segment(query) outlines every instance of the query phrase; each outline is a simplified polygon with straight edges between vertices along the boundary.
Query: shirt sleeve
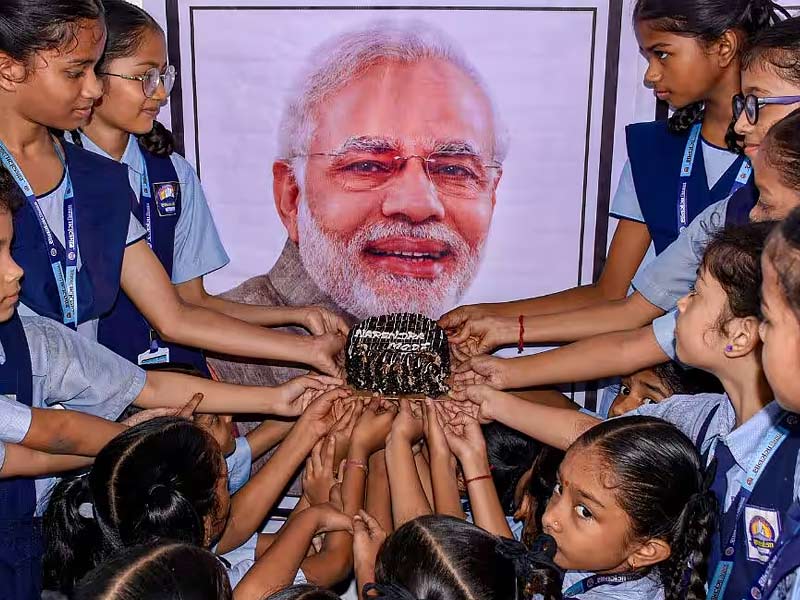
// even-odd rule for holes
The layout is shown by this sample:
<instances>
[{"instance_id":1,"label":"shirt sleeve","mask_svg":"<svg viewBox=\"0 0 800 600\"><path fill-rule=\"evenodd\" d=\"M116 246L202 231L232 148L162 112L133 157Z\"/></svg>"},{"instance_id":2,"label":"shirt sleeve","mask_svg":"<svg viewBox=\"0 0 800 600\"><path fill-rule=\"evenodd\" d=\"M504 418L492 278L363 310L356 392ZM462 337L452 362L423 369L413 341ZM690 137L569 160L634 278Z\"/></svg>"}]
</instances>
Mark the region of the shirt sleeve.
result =
<instances>
[{"instance_id":1,"label":"shirt sleeve","mask_svg":"<svg viewBox=\"0 0 800 600\"><path fill-rule=\"evenodd\" d=\"M31 423L32 417L31 408L4 395L0 395L0 441L12 443L20 443L28 433Z\"/></svg>"},{"instance_id":2,"label":"shirt sleeve","mask_svg":"<svg viewBox=\"0 0 800 600\"><path fill-rule=\"evenodd\" d=\"M0 442L0 469L1 471L4 466L6 449L5 451L5 444L2 442Z\"/></svg>"},{"instance_id":3,"label":"shirt sleeve","mask_svg":"<svg viewBox=\"0 0 800 600\"><path fill-rule=\"evenodd\" d=\"M221 241L206 200L202 186L195 171L184 158L174 153L171 158L181 185L181 213L176 224L172 278L174 284L182 283L210 273L224 266L230 261Z\"/></svg>"},{"instance_id":4,"label":"shirt sleeve","mask_svg":"<svg viewBox=\"0 0 800 600\"><path fill-rule=\"evenodd\" d=\"M226 462L228 470L228 488L231 495L240 489L249 481L252 465L252 451L246 437L242 436L235 439L235 448L232 454L226 458Z\"/></svg>"},{"instance_id":5,"label":"shirt sleeve","mask_svg":"<svg viewBox=\"0 0 800 600\"><path fill-rule=\"evenodd\" d=\"M664 250L649 266L634 277L633 286L645 299L665 311L670 311L675 307L677 300L688 293L695 280L705 247L712 233L724 225L728 202L727 198L710 206L693 220L671 245Z\"/></svg>"},{"instance_id":6,"label":"shirt sleeve","mask_svg":"<svg viewBox=\"0 0 800 600\"><path fill-rule=\"evenodd\" d=\"M624 416L648 416L662 419L673 424L695 443L702 427L710 412L724 400L724 396L719 394L699 394L695 395L677 395L658 403L643 405L636 409L625 414ZM715 419L722 421L722 415L716 414ZM710 428L708 434L714 434L714 428Z\"/></svg>"},{"instance_id":7,"label":"shirt sleeve","mask_svg":"<svg viewBox=\"0 0 800 600\"><path fill-rule=\"evenodd\" d=\"M677 310L673 310L652 321L652 326L655 337L662 351L672 360L677 360L675 330L677 319Z\"/></svg>"},{"instance_id":8,"label":"shirt sleeve","mask_svg":"<svg viewBox=\"0 0 800 600\"><path fill-rule=\"evenodd\" d=\"M147 231L131 211L130 216L128 232L126 242L126 246L129 246L146 237Z\"/></svg>"},{"instance_id":9,"label":"shirt sleeve","mask_svg":"<svg viewBox=\"0 0 800 600\"><path fill-rule=\"evenodd\" d=\"M115 421L125 408L136 399L144 387L146 378L143 370L99 344L58 323L42 317L23 318L23 322L31 353L31 360L34 377L34 406L43 407L59 404L72 409Z\"/></svg>"},{"instance_id":10,"label":"shirt sleeve","mask_svg":"<svg viewBox=\"0 0 800 600\"><path fill-rule=\"evenodd\" d=\"M626 161L619 179L618 186L613 198L609 214L613 217L645 223L636 192L631 169L630 161Z\"/></svg>"}]
</instances>

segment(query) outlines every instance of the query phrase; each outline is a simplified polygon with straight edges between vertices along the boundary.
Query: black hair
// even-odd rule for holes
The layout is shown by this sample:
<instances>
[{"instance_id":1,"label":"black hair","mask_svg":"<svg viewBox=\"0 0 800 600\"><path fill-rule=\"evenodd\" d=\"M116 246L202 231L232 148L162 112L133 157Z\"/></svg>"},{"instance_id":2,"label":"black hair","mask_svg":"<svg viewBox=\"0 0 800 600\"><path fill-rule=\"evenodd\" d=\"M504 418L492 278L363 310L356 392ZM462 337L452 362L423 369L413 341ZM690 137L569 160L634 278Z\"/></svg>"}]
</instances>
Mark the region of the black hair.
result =
<instances>
[{"instance_id":1,"label":"black hair","mask_svg":"<svg viewBox=\"0 0 800 600\"><path fill-rule=\"evenodd\" d=\"M0 4L0 50L16 61L27 65L36 52L59 49L72 42L76 43L77 32L81 26L81 21L103 19L104 11L101 0L3 0Z\"/></svg>"},{"instance_id":2,"label":"black hair","mask_svg":"<svg viewBox=\"0 0 800 600\"><path fill-rule=\"evenodd\" d=\"M160 417L130 428L112 440L100 451L90 472L85 476L62 480L54 490L44 517L45 552L43 569L45 588L69 592L77 580L112 553L126 547L167 538L201 546L206 542L205 517L215 515L219 509L216 488L222 470L221 457L217 444L209 434L188 420L176 417Z\"/></svg>"},{"instance_id":3,"label":"black hair","mask_svg":"<svg viewBox=\"0 0 800 600\"><path fill-rule=\"evenodd\" d=\"M749 69L757 65L771 70L781 78L796 85L800 85L800 17L792 17L784 20L770 27L758 32L750 41L741 57L742 69Z\"/></svg>"},{"instance_id":4,"label":"black hair","mask_svg":"<svg viewBox=\"0 0 800 600\"><path fill-rule=\"evenodd\" d=\"M764 153L767 164L776 169L783 184L800 192L800 109L796 109L771 127L765 137L760 151Z\"/></svg>"},{"instance_id":5,"label":"black hair","mask_svg":"<svg viewBox=\"0 0 800 600\"><path fill-rule=\"evenodd\" d=\"M721 383L714 375L700 369L685 368L675 361L669 361L652 367L654 373L668 389L671 395L694 395L704 393L723 393L724 389Z\"/></svg>"},{"instance_id":6,"label":"black hair","mask_svg":"<svg viewBox=\"0 0 800 600\"><path fill-rule=\"evenodd\" d=\"M558 468L564 458L565 452L549 446L543 446L540 452L535 459L531 468L531 475L526 488L530 509L525 524L522 541L530 546L542 532L542 519L557 479Z\"/></svg>"},{"instance_id":7,"label":"black hair","mask_svg":"<svg viewBox=\"0 0 800 600\"><path fill-rule=\"evenodd\" d=\"M19 187L14 180L11 174L4 166L0 165L0 213L5 213L9 212L13 215L23 204L25 200Z\"/></svg>"},{"instance_id":8,"label":"black hair","mask_svg":"<svg viewBox=\"0 0 800 600\"><path fill-rule=\"evenodd\" d=\"M765 251L767 257L777 272L778 282L787 303L800 320L800 207L795 207L787 217L774 228L766 244Z\"/></svg>"},{"instance_id":9,"label":"black hair","mask_svg":"<svg viewBox=\"0 0 800 600\"><path fill-rule=\"evenodd\" d=\"M768 235L774 226L774 222L755 222L742 225L729 225L712 233L704 252L701 269L705 270L718 282L725 292L728 300L728 310L720 315L717 328L724 333L727 322L733 318L760 317L760 290L762 279L760 260Z\"/></svg>"},{"instance_id":10,"label":"black hair","mask_svg":"<svg viewBox=\"0 0 800 600\"><path fill-rule=\"evenodd\" d=\"M134 546L100 564L83 578L75 587L71 600L142 600L156 598L160 600L232 600L233 596L227 572L221 561L209 551L194 545L177 542L163 542L159 543Z\"/></svg>"},{"instance_id":11,"label":"black hair","mask_svg":"<svg viewBox=\"0 0 800 600\"><path fill-rule=\"evenodd\" d=\"M589 452L598 455L605 465L617 501L630 520L632 540L661 539L670 545L671 553L668 559L654 567L663 585L666 600L704 600L708 555L716 525L717 501L704 471L701 459L692 441L673 425L660 419L640 416L630 416L605 421L592 428L578 438L568 452Z\"/></svg>"},{"instance_id":12,"label":"black hair","mask_svg":"<svg viewBox=\"0 0 800 600\"><path fill-rule=\"evenodd\" d=\"M515 496L517 487L524 474L532 467L534 460L539 453L542 447L541 443L526 435L498 422L493 422L482 427L485 439L490 467L492 476L501 504L506 515L513 515L515 511Z\"/></svg>"},{"instance_id":13,"label":"black hair","mask_svg":"<svg viewBox=\"0 0 800 600\"><path fill-rule=\"evenodd\" d=\"M298 584L289 586L267 597L266 600L339 600L340 596L332 591L310 584Z\"/></svg>"},{"instance_id":14,"label":"black hair","mask_svg":"<svg viewBox=\"0 0 800 600\"><path fill-rule=\"evenodd\" d=\"M547 552L535 548L529 553L521 543L497 537L463 520L441 515L428 515L407 522L388 537L379 552L376 560L375 581L380 596L387 598L403 597L392 591L400 588L415 598L435 598L439 600L470 600L474 598L485 600L506 600L524 595L535 570L547 567L554 571L559 571L551 561L556 549L551 545Z\"/></svg>"},{"instance_id":15,"label":"black hair","mask_svg":"<svg viewBox=\"0 0 800 600\"><path fill-rule=\"evenodd\" d=\"M745 42L761 31L788 15L787 11L771 0L637 0L633 12L634 22L647 21L656 30L697 38L707 44L719 39L728 30L738 30L743 33ZM698 102L676 110L670 118L669 123L670 130L679 133L687 130L704 115L703 102ZM727 141L729 146L735 143L734 134L730 128Z\"/></svg>"},{"instance_id":16,"label":"black hair","mask_svg":"<svg viewBox=\"0 0 800 600\"><path fill-rule=\"evenodd\" d=\"M152 31L164 35L163 30L155 19L144 10L125 0L103 0L107 32L107 40L104 53L96 69L99 74L106 71L113 60L134 55L139 49L147 32ZM154 121L151 132L137 136L140 144L155 155L165 157L171 155L175 148L175 142L171 132L158 121ZM73 131L71 139L80 145L79 136Z\"/></svg>"}]
</instances>

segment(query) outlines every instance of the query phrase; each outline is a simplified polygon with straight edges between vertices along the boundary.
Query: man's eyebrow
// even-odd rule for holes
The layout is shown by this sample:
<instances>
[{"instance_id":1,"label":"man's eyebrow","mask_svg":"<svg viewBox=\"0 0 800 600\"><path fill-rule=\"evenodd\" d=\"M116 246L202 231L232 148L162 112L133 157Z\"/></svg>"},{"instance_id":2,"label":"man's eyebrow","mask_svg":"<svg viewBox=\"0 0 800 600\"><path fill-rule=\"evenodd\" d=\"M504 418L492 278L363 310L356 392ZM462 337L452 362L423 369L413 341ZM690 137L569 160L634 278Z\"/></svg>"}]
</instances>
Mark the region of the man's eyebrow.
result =
<instances>
[{"instance_id":1,"label":"man's eyebrow","mask_svg":"<svg viewBox=\"0 0 800 600\"><path fill-rule=\"evenodd\" d=\"M434 153L457 155L469 155L476 156L480 154L475 145L469 141L465 140L449 140L447 141L440 141L434 144Z\"/></svg>"},{"instance_id":2,"label":"man's eyebrow","mask_svg":"<svg viewBox=\"0 0 800 600\"><path fill-rule=\"evenodd\" d=\"M373 153L398 152L400 147L398 141L390 138L371 136L353 136L344 141L341 145L332 152L334 154L342 154L351 151L366 152Z\"/></svg>"}]
</instances>

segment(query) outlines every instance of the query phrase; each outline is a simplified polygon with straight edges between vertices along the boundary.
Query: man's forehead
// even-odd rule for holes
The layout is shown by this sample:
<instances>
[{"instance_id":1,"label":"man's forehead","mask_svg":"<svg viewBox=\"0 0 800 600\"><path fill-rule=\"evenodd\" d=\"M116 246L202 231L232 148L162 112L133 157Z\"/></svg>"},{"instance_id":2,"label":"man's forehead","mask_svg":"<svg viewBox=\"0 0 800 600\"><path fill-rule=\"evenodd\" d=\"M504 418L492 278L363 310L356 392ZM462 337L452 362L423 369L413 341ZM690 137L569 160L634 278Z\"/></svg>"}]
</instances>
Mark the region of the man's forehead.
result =
<instances>
[{"instance_id":1,"label":"man's forehead","mask_svg":"<svg viewBox=\"0 0 800 600\"><path fill-rule=\"evenodd\" d=\"M336 92L329 95L315 111L317 126L312 144L316 150L335 148L354 138L381 138L394 141L408 150L420 151L430 149L438 143L465 142L485 150L494 144L494 125L491 102L478 84L459 68L445 61L433 58L413 63L381 63L368 69L360 76Z\"/></svg>"}]
</instances>

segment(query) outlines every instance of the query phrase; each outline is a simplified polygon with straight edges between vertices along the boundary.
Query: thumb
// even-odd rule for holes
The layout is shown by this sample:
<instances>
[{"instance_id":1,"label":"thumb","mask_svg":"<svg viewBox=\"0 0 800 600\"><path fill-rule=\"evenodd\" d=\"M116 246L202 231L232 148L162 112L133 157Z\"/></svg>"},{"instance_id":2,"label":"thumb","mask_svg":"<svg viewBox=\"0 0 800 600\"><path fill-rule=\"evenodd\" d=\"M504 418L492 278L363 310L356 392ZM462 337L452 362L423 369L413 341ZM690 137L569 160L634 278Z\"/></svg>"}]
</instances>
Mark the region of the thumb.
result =
<instances>
[{"instance_id":1,"label":"thumb","mask_svg":"<svg viewBox=\"0 0 800 600\"><path fill-rule=\"evenodd\" d=\"M192 416L196 409L205 396L201 393L195 393L192 398L179 412L177 416L188 419Z\"/></svg>"}]
</instances>

